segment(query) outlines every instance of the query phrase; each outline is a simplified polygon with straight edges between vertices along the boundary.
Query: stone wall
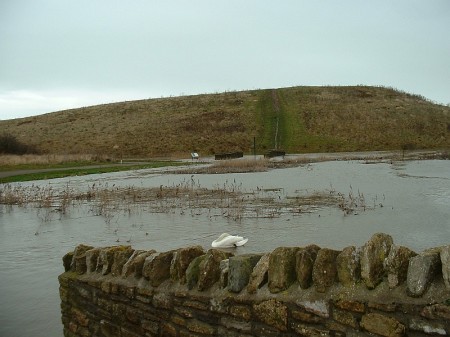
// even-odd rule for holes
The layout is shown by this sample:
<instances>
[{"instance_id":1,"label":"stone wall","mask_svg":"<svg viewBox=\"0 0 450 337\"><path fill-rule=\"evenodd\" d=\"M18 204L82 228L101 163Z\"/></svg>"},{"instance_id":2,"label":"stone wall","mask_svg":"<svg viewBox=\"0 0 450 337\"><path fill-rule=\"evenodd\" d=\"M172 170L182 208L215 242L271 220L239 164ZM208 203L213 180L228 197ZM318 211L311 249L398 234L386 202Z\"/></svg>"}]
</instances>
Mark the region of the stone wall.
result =
<instances>
[{"instance_id":1,"label":"stone wall","mask_svg":"<svg viewBox=\"0 0 450 337\"><path fill-rule=\"evenodd\" d=\"M395 245L391 237L385 234L376 234L362 247L348 247L340 251L310 245L306 247L280 247L267 254L234 255L232 250L204 249L198 246L163 252L135 250L128 246L97 248L81 245L63 257L65 272L59 276L62 317L65 336L177 336L182 337L211 336L422 336L450 334L450 245L431 249L418 254L405 247Z\"/></svg>"}]
</instances>

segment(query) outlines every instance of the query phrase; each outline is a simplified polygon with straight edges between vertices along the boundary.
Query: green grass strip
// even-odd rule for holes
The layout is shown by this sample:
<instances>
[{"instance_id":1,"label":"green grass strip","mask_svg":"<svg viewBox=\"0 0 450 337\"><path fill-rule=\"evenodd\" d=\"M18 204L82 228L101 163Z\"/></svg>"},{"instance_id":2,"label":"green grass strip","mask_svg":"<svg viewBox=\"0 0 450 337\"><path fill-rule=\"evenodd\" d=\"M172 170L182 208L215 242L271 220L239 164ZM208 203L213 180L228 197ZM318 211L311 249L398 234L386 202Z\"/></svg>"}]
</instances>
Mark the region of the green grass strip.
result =
<instances>
[{"instance_id":1,"label":"green grass strip","mask_svg":"<svg viewBox=\"0 0 450 337\"><path fill-rule=\"evenodd\" d=\"M186 165L190 163L162 161L160 162L155 162L135 165L113 166L106 166L91 168L73 168L61 170L57 168L53 171L40 172L17 175L0 178L0 183L22 182L36 180L42 180L60 178L75 176L82 176L86 175L108 173L141 169L157 168L171 166L177 166Z\"/></svg>"}]
</instances>

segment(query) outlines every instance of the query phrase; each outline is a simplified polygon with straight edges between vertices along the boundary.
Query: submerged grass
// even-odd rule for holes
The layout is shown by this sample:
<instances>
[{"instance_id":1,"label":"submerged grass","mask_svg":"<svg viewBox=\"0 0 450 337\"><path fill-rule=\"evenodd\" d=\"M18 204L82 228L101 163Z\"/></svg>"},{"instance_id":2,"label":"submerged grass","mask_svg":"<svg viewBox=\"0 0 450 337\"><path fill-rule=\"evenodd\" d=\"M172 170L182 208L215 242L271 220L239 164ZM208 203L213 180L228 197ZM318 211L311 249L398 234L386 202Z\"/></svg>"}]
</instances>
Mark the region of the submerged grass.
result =
<instances>
[{"instance_id":1,"label":"submerged grass","mask_svg":"<svg viewBox=\"0 0 450 337\"><path fill-rule=\"evenodd\" d=\"M10 207L14 206L23 207L35 207L39 209L42 221L50 221L54 215L67 216L74 207L86 207L95 215L104 217L106 223L110 223L118 214L132 214L145 212L200 216L205 216L211 219L218 217L226 218L238 222L246 218L274 218L286 215L298 215L313 212L324 207L335 207L340 209L347 215L377 207L377 205L367 206L364 197L361 193L356 194L351 191L347 194L339 193L332 189L325 191L297 191L292 195L287 195L283 189L266 189L258 187L253 190L247 190L233 180L208 188L203 187L192 177L170 186L162 185L158 187L146 188L133 186L123 187L105 184L93 184L81 191L76 187L68 185L58 190L49 185L44 187L35 185L25 187L19 184L6 184L0 185L0 204Z\"/></svg>"}]
</instances>

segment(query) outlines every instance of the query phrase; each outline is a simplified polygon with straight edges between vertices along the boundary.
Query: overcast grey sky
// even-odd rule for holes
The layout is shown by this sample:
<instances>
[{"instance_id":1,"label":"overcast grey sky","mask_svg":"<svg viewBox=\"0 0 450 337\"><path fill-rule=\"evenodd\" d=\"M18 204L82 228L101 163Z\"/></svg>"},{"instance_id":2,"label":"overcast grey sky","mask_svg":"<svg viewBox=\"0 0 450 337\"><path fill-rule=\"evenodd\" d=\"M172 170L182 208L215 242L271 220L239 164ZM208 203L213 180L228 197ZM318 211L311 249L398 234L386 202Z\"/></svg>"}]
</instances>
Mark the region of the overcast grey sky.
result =
<instances>
[{"instance_id":1,"label":"overcast grey sky","mask_svg":"<svg viewBox=\"0 0 450 337\"><path fill-rule=\"evenodd\" d=\"M450 0L294 0L290 1L238 0L217 1L209 0L131 0L0 0L0 119L17 118L71 108L118 101L175 95L219 92L231 90L283 87L301 85L377 85L390 86L425 97L442 104L450 104Z\"/></svg>"}]
</instances>

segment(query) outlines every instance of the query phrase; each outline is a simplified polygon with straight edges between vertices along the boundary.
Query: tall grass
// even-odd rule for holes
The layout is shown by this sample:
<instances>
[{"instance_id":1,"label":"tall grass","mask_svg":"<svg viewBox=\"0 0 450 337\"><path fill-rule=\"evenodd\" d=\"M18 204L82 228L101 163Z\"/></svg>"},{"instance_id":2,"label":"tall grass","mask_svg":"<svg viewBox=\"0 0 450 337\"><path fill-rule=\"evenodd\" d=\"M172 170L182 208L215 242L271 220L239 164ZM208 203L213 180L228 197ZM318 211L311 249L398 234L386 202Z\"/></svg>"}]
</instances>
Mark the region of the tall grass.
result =
<instances>
[{"instance_id":1,"label":"tall grass","mask_svg":"<svg viewBox=\"0 0 450 337\"><path fill-rule=\"evenodd\" d=\"M265 159L257 158L259 159L244 159L216 161L208 168L205 173L227 173L250 172L257 172L266 171L269 167L269 160Z\"/></svg>"},{"instance_id":2,"label":"tall grass","mask_svg":"<svg viewBox=\"0 0 450 337\"><path fill-rule=\"evenodd\" d=\"M104 162L109 160L109 157L105 155L81 154L69 154L65 155L57 154L50 154L40 155L34 154L16 155L8 154L0 155L0 166L37 165L49 165L69 163L80 162Z\"/></svg>"}]
</instances>

